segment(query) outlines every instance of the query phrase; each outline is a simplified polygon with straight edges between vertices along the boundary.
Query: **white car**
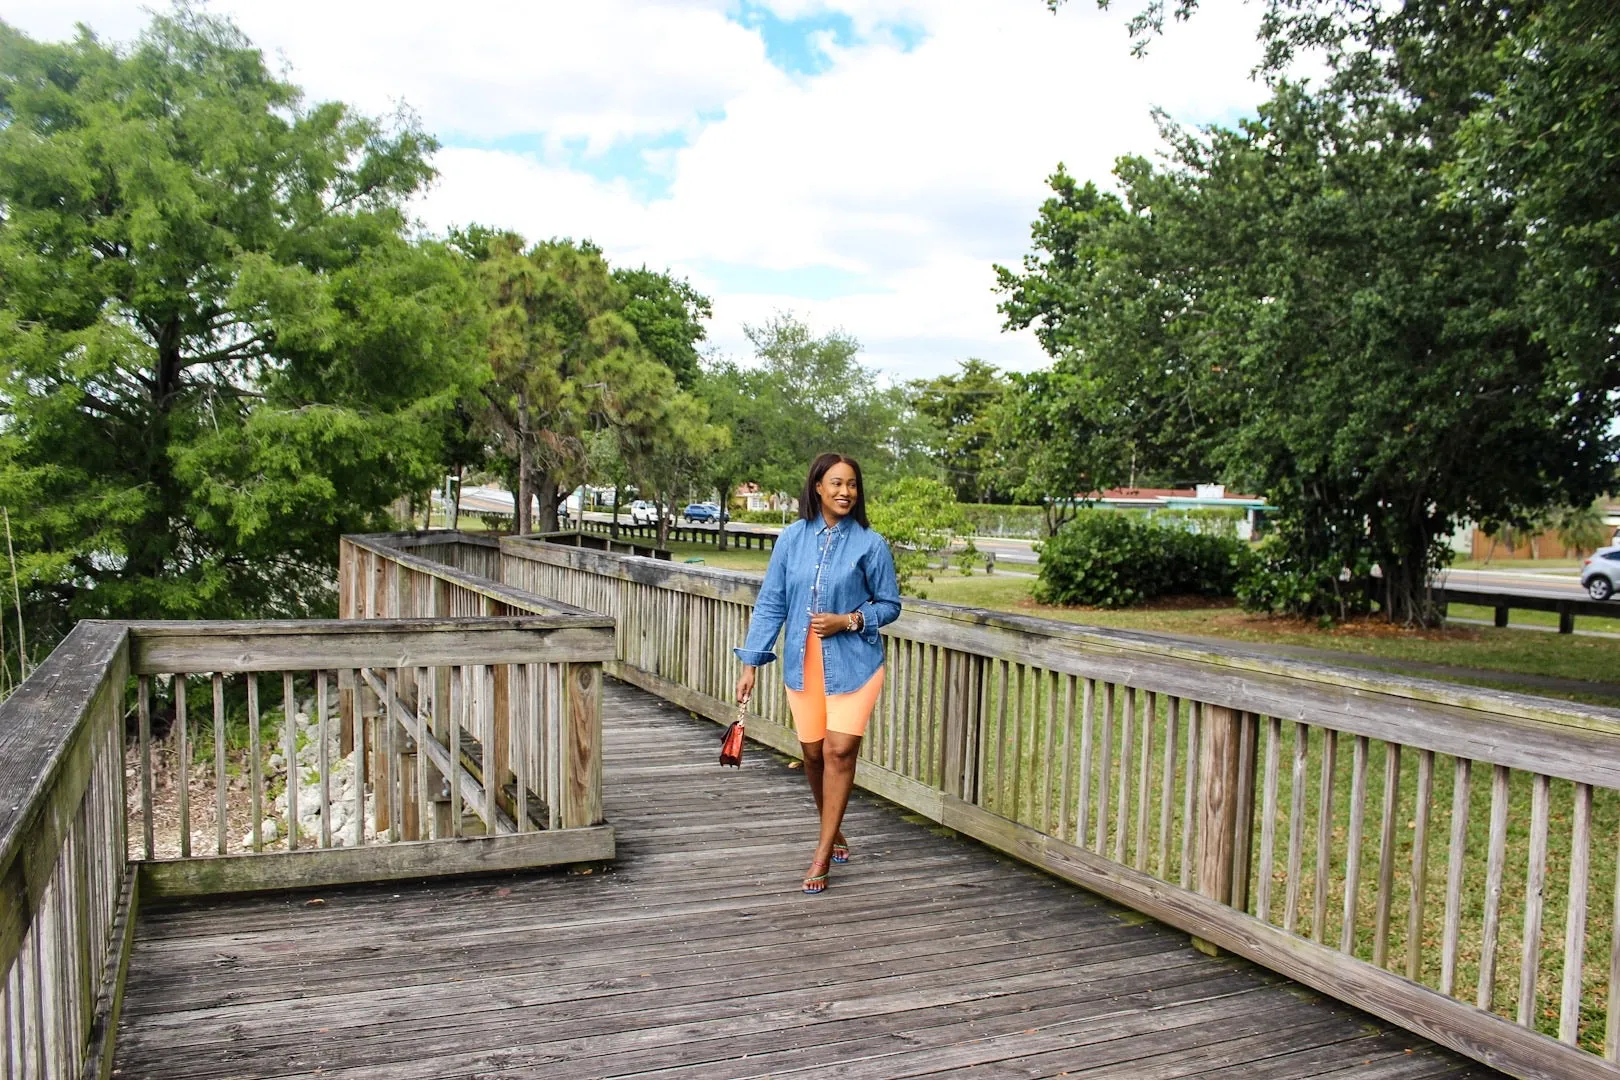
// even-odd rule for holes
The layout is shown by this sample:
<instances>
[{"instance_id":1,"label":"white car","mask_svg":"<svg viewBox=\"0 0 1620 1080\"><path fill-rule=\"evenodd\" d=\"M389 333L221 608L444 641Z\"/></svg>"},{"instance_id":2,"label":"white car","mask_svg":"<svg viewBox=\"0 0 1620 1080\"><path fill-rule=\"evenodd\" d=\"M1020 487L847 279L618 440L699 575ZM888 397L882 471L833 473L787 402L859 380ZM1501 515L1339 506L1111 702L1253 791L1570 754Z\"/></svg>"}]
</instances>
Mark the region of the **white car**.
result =
<instances>
[{"instance_id":1,"label":"white car","mask_svg":"<svg viewBox=\"0 0 1620 1080\"><path fill-rule=\"evenodd\" d=\"M657 523L657 508L655 503L643 500L637 500L630 505L630 517L633 525L653 525Z\"/></svg>"}]
</instances>

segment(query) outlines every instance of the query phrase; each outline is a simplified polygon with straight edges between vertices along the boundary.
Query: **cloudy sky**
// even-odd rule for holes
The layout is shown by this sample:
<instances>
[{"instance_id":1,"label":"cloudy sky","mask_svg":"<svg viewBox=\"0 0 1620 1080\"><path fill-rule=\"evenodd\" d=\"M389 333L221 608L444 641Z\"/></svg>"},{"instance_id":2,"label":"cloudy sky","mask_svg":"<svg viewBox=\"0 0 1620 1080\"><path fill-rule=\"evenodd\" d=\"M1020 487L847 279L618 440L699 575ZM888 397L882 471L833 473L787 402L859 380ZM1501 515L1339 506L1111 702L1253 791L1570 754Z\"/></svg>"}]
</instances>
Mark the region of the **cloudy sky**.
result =
<instances>
[{"instance_id":1,"label":"cloudy sky","mask_svg":"<svg viewBox=\"0 0 1620 1080\"><path fill-rule=\"evenodd\" d=\"M440 140L439 179L415 210L428 229L472 222L514 228L531 238L592 238L614 262L674 270L715 299L711 344L740 358L748 353L742 327L782 310L794 312L820 331L841 327L863 343L866 362L899 379L942 373L969 355L1022 371L1046 362L1031 335L1001 332L991 265L1020 259L1049 174L1060 160L1078 177L1106 181L1117 154L1156 152L1153 106L1190 123L1231 122L1264 98L1249 73L1257 57L1258 8L1238 0L1206 0L1193 23L1172 28L1145 59L1132 58L1124 25L1134 0L1116 0L1109 13L1075 0L1055 16L1038 0L354 0L213 0L314 99L340 99L376 115L406 104ZM62 38L84 21L104 39L131 40L147 22L141 3L124 0L4 0L0 17L38 38Z\"/></svg>"}]
</instances>

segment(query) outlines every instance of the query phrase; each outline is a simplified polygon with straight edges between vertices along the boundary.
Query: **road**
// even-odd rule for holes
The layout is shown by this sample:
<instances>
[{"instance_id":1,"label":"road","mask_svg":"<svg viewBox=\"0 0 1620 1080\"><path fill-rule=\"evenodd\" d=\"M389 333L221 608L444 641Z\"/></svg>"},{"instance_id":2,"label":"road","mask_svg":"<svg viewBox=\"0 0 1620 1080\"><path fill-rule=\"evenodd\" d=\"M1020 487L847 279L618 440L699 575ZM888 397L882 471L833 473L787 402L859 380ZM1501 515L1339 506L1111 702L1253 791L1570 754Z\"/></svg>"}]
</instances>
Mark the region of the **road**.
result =
<instances>
[{"instance_id":1,"label":"road","mask_svg":"<svg viewBox=\"0 0 1620 1080\"><path fill-rule=\"evenodd\" d=\"M1463 590L1478 590L1530 597L1556 599L1588 599L1586 591L1580 586L1579 572L1571 567L1559 570L1543 572L1512 570L1447 570L1437 577L1436 585ZM1620 616L1620 604L1616 604L1616 613Z\"/></svg>"}]
</instances>

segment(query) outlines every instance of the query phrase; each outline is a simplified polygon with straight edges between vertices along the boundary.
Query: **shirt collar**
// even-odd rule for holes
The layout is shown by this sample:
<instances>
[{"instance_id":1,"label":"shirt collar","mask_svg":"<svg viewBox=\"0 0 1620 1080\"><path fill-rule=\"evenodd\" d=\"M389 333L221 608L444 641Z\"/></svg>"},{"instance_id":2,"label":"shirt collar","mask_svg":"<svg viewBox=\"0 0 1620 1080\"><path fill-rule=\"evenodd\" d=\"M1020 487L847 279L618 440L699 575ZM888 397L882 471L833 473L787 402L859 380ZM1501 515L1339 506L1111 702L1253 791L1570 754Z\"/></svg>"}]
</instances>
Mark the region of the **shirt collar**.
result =
<instances>
[{"instance_id":1,"label":"shirt collar","mask_svg":"<svg viewBox=\"0 0 1620 1080\"><path fill-rule=\"evenodd\" d=\"M825 514L819 515L817 520L818 526L816 530L816 535L821 535L829 531L836 533L842 531L849 519L847 516L840 521L838 525L834 526L828 526Z\"/></svg>"}]
</instances>

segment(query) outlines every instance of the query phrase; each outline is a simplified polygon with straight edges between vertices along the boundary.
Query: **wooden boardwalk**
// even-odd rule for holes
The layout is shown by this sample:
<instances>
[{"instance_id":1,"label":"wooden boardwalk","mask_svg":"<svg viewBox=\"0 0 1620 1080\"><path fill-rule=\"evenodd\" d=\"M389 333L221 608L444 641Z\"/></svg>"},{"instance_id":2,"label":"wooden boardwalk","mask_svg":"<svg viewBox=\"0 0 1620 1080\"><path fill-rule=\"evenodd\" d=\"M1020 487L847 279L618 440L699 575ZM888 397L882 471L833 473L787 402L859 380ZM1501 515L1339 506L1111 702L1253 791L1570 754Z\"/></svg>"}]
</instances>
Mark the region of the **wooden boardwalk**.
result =
<instances>
[{"instance_id":1,"label":"wooden boardwalk","mask_svg":"<svg viewBox=\"0 0 1620 1080\"><path fill-rule=\"evenodd\" d=\"M845 827L855 854L819 898L797 891L814 838L813 809L800 773L756 746L739 774L715 766L719 730L639 691L610 682L605 693L607 818L618 830L619 858L611 868L256 898L142 912L120 1029L115 1076L156 1080L289 1077L362 1078L671 1076L1006 1077L1455 1078L1499 1075L1236 959L1203 957L1178 933L906 816L858 792Z\"/></svg>"}]
</instances>

